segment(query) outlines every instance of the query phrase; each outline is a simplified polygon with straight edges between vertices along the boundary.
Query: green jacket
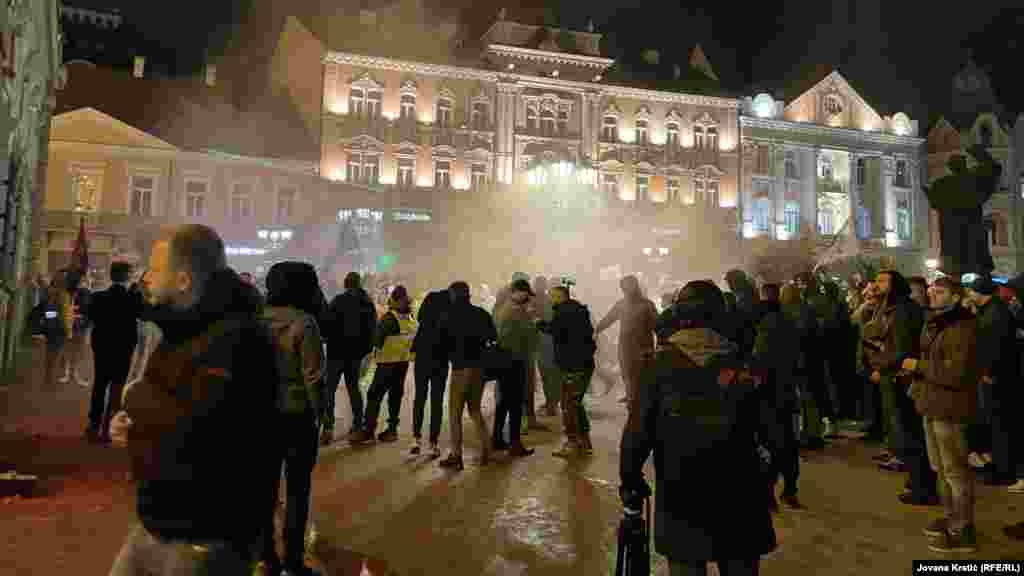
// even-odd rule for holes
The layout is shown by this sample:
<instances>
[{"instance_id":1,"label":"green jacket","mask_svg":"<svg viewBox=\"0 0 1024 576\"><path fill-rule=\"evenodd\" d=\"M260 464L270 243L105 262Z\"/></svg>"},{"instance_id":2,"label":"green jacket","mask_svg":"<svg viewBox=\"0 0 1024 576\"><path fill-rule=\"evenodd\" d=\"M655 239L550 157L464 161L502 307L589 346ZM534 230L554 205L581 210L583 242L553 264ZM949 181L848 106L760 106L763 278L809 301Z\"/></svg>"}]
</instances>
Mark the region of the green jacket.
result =
<instances>
[{"instance_id":1,"label":"green jacket","mask_svg":"<svg viewBox=\"0 0 1024 576\"><path fill-rule=\"evenodd\" d=\"M278 389L278 409L285 414L302 414L310 410L314 414L319 414L319 401L322 392L324 373L324 355L322 343L317 323L312 317L299 310L288 307L265 307L262 318L270 333L276 351L278 368L281 380Z\"/></svg>"},{"instance_id":2,"label":"green jacket","mask_svg":"<svg viewBox=\"0 0 1024 576\"><path fill-rule=\"evenodd\" d=\"M524 305L516 304L507 299L496 312L496 322L498 334L498 344L502 349L524 357L528 356L536 350L539 336L532 314Z\"/></svg>"}]
</instances>

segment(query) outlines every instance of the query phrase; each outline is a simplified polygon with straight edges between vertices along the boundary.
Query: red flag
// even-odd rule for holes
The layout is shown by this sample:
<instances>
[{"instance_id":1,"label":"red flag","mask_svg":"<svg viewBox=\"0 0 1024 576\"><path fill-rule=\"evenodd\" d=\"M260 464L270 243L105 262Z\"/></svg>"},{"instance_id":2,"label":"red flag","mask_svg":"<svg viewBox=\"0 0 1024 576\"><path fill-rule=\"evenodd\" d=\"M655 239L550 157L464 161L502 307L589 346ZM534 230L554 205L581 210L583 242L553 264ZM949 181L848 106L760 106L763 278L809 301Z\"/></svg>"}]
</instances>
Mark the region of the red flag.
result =
<instances>
[{"instance_id":1,"label":"red flag","mask_svg":"<svg viewBox=\"0 0 1024 576\"><path fill-rule=\"evenodd\" d=\"M77 269L84 273L88 270L88 265L89 261L88 254L88 241L86 235L85 221L84 217L80 221L80 227L71 258L71 262L70 266L74 269Z\"/></svg>"}]
</instances>

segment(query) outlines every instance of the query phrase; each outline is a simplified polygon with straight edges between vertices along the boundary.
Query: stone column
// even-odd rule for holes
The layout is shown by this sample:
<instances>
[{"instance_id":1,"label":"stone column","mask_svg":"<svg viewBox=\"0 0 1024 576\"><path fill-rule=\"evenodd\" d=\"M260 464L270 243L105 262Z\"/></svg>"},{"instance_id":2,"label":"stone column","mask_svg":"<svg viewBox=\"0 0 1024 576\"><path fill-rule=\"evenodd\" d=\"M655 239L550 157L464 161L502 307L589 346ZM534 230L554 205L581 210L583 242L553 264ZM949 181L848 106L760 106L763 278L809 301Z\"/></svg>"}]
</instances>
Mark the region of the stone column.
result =
<instances>
[{"instance_id":1,"label":"stone column","mask_svg":"<svg viewBox=\"0 0 1024 576\"><path fill-rule=\"evenodd\" d=\"M772 236L778 238L778 227L779 223L785 224L785 211L787 184L785 169L785 148L777 143L770 143L769 148L769 174L771 178L771 197L773 205Z\"/></svg>"},{"instance_id":2,"label":"stone column","mask_svg":"<svg viewBox=\"0 0 1024 576\"><path fill-rule=\"evenodd\" d=\"M860 191L858 190L857 173L857 163L860 155L852 149L847 149L849 165L848 193L850 221L849 232L857 238L858 226L859 206Z\"/></svg>"},{"instance_id":3,"label":"stone column","mask_svg":"<svg viewBox=\"0 0 1024 576\"><path fill-rule=\"evenodd\" d=\"M598 143L600 115L599 110L601 96L600 92L588 92L585 93L585 102L584 107L586 111L584 115L584 127L583 144L584 154L588 156L595 162L599 161L598 154Z\"/></svg>"},{"instance_id":4,"label":"stone column","mask_svg":"<svg viewBox=\"0 0 1024 576\"><path fill-rule=\"evenodd\" d=\"M519 86L514 83L499 81L498 86L497 111L495 141L496 175L498 182L505 184L512 184L515 164L514 143L514 136L516 113L516 96L519 91Z\"/></svg>"}]
</instances>

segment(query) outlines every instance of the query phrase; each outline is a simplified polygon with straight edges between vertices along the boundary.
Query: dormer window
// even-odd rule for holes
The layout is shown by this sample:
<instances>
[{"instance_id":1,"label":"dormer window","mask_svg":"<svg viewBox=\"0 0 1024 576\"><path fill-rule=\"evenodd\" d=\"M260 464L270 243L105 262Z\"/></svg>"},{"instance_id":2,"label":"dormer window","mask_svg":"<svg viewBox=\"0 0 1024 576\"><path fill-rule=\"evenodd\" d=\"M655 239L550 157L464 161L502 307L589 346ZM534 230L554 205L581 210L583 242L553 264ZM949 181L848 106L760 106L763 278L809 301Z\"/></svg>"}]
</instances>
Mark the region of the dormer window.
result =
<instances>
[{"instance_id":1,"label":"dormer window","mask_svg":"<svg viewBox=\"0 0 1024 576\"><path fill-rule=\"evenodd\" d=\"M448 127L451 125L452 117L452 100L446 97L438 98L436 112L436 124L441 127Z\"/></svg>"},{"instance_id":2,"label":"dormer window","mask_svg":"<svg viewBox=\"0 0 1024 576\"><path fill-rule=\"evenodd\" d=\"M819 161L819 176L822 180L831 181L833 178L833 167L831 157L823 155Z\"/></svg>"},{"instance_id":3,"label":"dormer window","mask_svg":"<svg viewBox=\"0 0 1024 576\"><path fill-rule=\"evenodd\" d=\"M666 125L666 144L671 147L679 147L679 126L676 122L671 122Z\"/></svg>"},{"instance_id":4,"label":"dormer window","mask_svg":"<svg viewBox=\"0 0 1024 576\"><path fill-rule=\"evenodd\" d=\"M609 142L617 142L618 118L612 115L607 115L603 118L602 129L602 140Z\"/></svg>"},{"instance_id":5,"label":"dormer window","mask_svg":"<svg viewBox=\"0 0 1024 576\"><path fill-rule=\"evenodd\" d=\"M635 138L637 144L644 145L648 144L648 121L643 119L636 119Z\"/></svg>"},{"instance_id":6,"label":"dormer window","mask_svg":"<svg viewBox=\"0 0 1024 576\"><path fill-rule=\"evenodd\" d=\"M526 128L528 132L536 132L538 124L537 110L532 107L527 107L526 112Z\"/></svg>"},{"instance_id":7,"label":"dormer window","mask_svg":"<svg viewBox=\"0 0 1024 576\"><path fill-rule=\"evenodd\" d=\"M405 94L401 96L400 103L400 119L407 120L415 118L416 104L416 96L409 94Z\"/></svg>"}]
</instances>

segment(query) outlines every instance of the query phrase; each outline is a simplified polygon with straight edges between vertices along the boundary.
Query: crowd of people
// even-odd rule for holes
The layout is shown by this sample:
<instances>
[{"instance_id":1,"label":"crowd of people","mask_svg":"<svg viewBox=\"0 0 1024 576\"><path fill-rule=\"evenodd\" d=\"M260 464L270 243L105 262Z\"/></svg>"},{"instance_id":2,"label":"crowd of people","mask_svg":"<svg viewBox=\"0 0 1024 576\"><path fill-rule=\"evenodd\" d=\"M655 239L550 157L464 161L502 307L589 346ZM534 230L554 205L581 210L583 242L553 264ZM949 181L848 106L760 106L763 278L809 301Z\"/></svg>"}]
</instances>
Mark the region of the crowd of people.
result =
<instances>
[{"instance_id":1,"label":"crowd of people","mask_svg":"<svg viewBox=\"0 0 1024 576\"><path fill-rule=\"evenodd\" d=\"M278 262L259 281L228 268L222 241L210 227L191 225L171 229L154 244L146 271L139 275L128 263L111 264L109 288L93 293L81 289L81 271L60 270L39 295L31 326L47 339L46 386L70 380L82 342L91 342L95 369L86 439L128 448L133 458L139 521L114 563L111 574L249 574L254 564L273 576L313 573L303 562L313 470L320 447L340 441L336 395L343 379L352 417L344 440L354 445L397 442L406 377L414 365L410 456L425 454L453 472L464 470L463 414L468 411L479 445L478 465L487 465L500 451L515 459L535 454L523 441L530 431L548 429L540 418L560 415L563 440L554 457L584 460L594 451L585 399L593 381L604 381L604 394L622 382L628 417L621 439L621 497L628 508L651 494L642 468L653 452L657 483L655 547L670 560L673 574L701 574L706 561L717 561L723 574L757 574L759 557L776 546L771 513L803 508L798 495L801 450L818 450L844 429L863 432L865 441L882 445L877 458L881 470L907 473L903 504L943 507L944 515L923 528L937 552L970 552L978 547L973 514L975 477L1020 493L1021 431L1011 416L1022 365L1020 305L1012 289L983 274L928 282L885 269L868 283L854 276L844 289L807 272L784 284L757 283L739 270L725 274L726 293L710 280L695 281L651 301L634 275L620 279L621 296L595 324L572 281L516 274L494 294L474 295L464 280L415 298L403 284L391 284L383 304L365 287L365 278L352 271L336 294L324 291L316 269L303 262ZM494 422L488 423L481 407L487 382L496 382ZM282 559L273 537L275 511L283 502ZM447 416L449 453L442 459L441 430ZM1005 528L1013 538L1024 538L1024 524ZM607 344L608 331L618 324L617 346ZM430 415L426 444L422 435L428 404ZM691 496L727 492L724 500ZM252 472L238 483L237 470Z\"/></svg>"}]
</instances>

